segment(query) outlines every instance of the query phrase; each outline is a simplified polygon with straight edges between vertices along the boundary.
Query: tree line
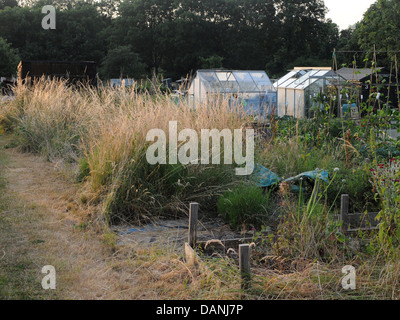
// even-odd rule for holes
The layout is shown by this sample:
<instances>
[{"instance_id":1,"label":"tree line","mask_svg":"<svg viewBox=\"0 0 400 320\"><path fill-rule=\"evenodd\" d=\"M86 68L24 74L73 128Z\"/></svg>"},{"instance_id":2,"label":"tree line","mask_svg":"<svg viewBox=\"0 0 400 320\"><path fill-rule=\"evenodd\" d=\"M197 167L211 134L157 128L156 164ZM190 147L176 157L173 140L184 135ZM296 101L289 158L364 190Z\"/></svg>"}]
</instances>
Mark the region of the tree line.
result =
<instances>
[{"instance_id":1,"label":"tree line","mask_svg":"<svg viewBox=\"0 0 400 320\"><path fill-rule=\"evenodd\" d=\"M369 9L363 21L354 28L339 32L338 26L326 17L327 9L322 0L109 0L38 0L0 0L0 76L15 72L16 64L20 59L31 60L93 60L99 64L100 77L105 79L123 77L144 78L155 73L176 79L194 72L200 68L221 68L266 70L270 77L278 77L294 66L312 65L317 66L332 66L332 52L334 48L353 50L369 48L372 42L382 41L385 49L398 47L399 24L393 4L398 11L400 0L380 0ZM41 12L42 7L49 4L56 6L56 30L44 30L40 24L44 16ZM340 64L350 64L355 57L342 54ZM380 22L392 18L389 25ZM388 10L388 15L379 12L384 8ZM386 36L376 37L382 31ZM392 37L386 38L387 33Z\"/></svg>"}]
</instances>

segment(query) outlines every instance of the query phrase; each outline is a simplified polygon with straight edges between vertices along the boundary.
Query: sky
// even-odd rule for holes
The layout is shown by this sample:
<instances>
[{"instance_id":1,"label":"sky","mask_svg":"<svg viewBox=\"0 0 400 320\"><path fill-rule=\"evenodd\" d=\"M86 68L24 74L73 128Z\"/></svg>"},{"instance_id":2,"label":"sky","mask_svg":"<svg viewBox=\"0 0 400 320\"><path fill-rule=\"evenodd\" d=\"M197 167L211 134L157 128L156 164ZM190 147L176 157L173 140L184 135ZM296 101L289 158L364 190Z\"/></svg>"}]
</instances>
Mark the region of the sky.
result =
<instances>
[{"instance_id":1,"label":"sky","mask_svg":"<svg viewBox=\"0 0 400 320\"><path fill-rule=\"evenodd\" d=\"M346 29L350 26L363 19L363 14L364 14L371 5L377 1L375 0L324 0L326 6L329 10L326 17L332 19L332 21L338 25L340 30Z\"/></svg>"}]
</instances>

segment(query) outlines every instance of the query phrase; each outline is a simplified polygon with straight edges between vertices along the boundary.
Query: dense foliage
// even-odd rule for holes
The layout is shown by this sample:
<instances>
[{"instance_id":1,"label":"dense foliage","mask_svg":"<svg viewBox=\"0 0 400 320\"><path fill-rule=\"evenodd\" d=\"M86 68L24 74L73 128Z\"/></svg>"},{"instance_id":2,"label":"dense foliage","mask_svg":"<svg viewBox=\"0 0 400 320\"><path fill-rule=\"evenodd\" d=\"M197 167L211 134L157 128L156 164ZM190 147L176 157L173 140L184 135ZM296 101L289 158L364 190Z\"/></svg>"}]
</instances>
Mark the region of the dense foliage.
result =
<instances>
[{"instance_id":1,"label":"dense foliage","mask_svg":"<svg viewBox=\"0 0 400 320\"><path fill-rule=\"evenodd\" d=\"M10 44L6 42L3 38L0 37L0 75L9 77L10 76L15 73L14 66L18 64L19 60L19 58L16 50L12 48L11 48Z\"/></svg>"},{"instance_id":2,"label":"dense foliage","mask_svg":"<svg viewBox=\"0 0 400 320\"><path fill-rule=\"evenodd\" d=\"M17 49L22 59L43 60L93 60L102 65L103 77L113 77L142 74L143 69L149 77L153 72L160 73L167 77L180 78L199 68L220 67L242 69L266 69L272 77L280 75L289 67L303 63L323 65L329 65L332 51L338 40L338 29L336 25L325 18L326 8L322 0L270 0L266 1L256 0L241 1L237 0L200 1L184 0L170 0L80 1L41 0L37 1L21 1L19 6L10 0L3 0L0 4L0 36ZM45 4L55 4L57 25L55 30L44 30L41 26L41 21L45 15L40 11ZM116 59L112 56L121 52L118 62L121 68L115 68Z\"/></svg>"},{"instance_id":3,"label":"dense foliage","mask_svg":"<svg viewBox=\"0 0 400 320\"><path fill-rule=\"evenodd\" d=\"M400 0L377 0L367 11L364 15L363 20L345 30L341 31L338 47L342 51L353 51L339 55L340 62L351 66L355 60L359 68L364 61L365 54L369 52L371 57L375 45L379 60L382 65L390 66L391 62L396 62L398 50L400 50L400 44L399 37L400 25L398 17L400 13Z\"/></svg>"},{"instance_id":4,"label":"dense foliage","mask_svg":"<svg viewBox=\"0 0 400 320\"><path fill-rule=\"evenodd\" d=\"M332 66L332 52L336 48L338 65L352 65L355 60L358 67L362 66L366 53L373 52L375 46L380 59L388 66L397 59L396 52L399 48L398 36L400 27L397 18L400 12L400 0L379 0L368 9L363 19L347 29L339 31L338 26L326 17L327 8L322 0L250 0L246 1L232 0L204 1L182 0L114 0L77 0L71 1L51 0L0 0L0 36L13 48L21 59L44 60L95 60L100 67L100 76L104 78L126 76L150 76L154 73L177 79L192 73L199 68L214 68L255 69L265 70L273 78L279 77L293 66L306 65ZM40 11L45 4L53 4L56 8L57 30L43 30L41 24L44 14ZM15 62L10 62L11 68L15 70Z\"/></svg>"}]
</instances>

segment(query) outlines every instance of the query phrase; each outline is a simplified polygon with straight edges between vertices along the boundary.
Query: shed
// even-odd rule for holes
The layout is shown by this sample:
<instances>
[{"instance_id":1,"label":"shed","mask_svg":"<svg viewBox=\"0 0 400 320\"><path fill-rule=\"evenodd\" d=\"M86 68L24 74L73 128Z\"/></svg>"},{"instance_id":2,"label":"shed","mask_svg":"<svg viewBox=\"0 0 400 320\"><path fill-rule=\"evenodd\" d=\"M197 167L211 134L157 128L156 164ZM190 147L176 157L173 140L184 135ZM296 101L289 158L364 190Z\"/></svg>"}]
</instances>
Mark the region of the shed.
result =
<instances>
[{"instance_id":1,"label":"shed","mask_svg":"<svg viewBox=\"0 0 400 320\"><path fill-rule=\"evenodd\" d=\"M130 87L134 86L135 82L136 81L132 78L128 78L124 79L110 79L110 86L114 88L121 87Z\"/></svg>"},{"instance_id":2,"label":"shed","mask_svg":"<svg viewBox=\"0 0 400 320\"><path fill-rule=\"evenodd\" d=\"M198 70L195 77L191 82L188 92L189 98L195 107L197 103L211 101L217 97L221 97L229 99L230 105L235 106L241 104L247 113L257 116L261 119L268 115L276 114L276 91L271 80L264 71L238 70L230 70L212 69L210 70Z\"/></svg>"},{"instance_id":3,"label":"shed","mask_svg":"<svg viewBox=\"0 0 400 320\"><path fill-rule=\"evenodd\" d=\"M18 78L23 81L27 78L30 78L32 82L35 78L39 78L43 76L49 77L51 79L55 78L62 79L67 79L69 83L87 82L93 85L97 85L97 64L92 61L45 61L23 60L18 64Z\"/></svg>"},{"instance_id":4,"label":"shed","mask_svg":"<svg viewBox=\"0 0 400 320\"><path fill-rule=\"evenodd\" d=\"M353 85L353 87L357 89L357 102L367 102L373 90L377 93L380 92L379 99L382 103L387 103L394 107L399 107L398 87L400 82L396 77L395 72L391 72L388 68L383 67L379 67L374 69L364 68L342 68L337 71L337 74ZM374 101L376 96L372 97Z\"/></svg>"},{"instance_id":5,"label":"shed","mask_svg":"<svg viewBox=\"0 0 400 320\"><path fill-rule=\"evenodd\" d=\"M349 68L343 67L337 71L337 74L344 78L347 81L354 81L358 82L363 79L364 79L369 76L373 73L373 69L363 68Z\"/></svg>"},{"instance_id":6,"label":"shed","mask_svg":"<svg viewBox=\"0 0 400 320\"><path fill-rule=\"evenodd\" d=\"M315 103L313 98L319 94L327 94L327 87L339 87L346 81L338 75L331 68L297 67L290 71L284 76L275 82L274 86L277 91L277 103L278 115L279 117L288 116L292 116L296 118L301 118L310 117L313 109L320 107Z\"/></svg>"}]
</instances>

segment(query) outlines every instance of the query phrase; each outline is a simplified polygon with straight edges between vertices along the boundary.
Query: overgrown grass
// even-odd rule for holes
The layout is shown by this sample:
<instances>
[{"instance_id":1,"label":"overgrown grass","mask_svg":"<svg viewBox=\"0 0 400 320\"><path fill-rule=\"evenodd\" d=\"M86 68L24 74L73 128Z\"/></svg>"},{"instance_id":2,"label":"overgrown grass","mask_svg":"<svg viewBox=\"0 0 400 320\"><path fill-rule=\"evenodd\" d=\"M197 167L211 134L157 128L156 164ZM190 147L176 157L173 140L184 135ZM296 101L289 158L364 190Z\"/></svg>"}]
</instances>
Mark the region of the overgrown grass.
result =
<instances>
[{"instance_id":1,"label":"overgrown grass","mask_svg":"<svg viewBox=\"0 0 400 320\"><path fill-rule=\"evenodd\" d=\"M134 90L103 88L72 88L59 81L47 82L43 80L32 87L20 86L15 89L15 100L7 104L3 111L4 123L15 132L17 141L24 149L42 154L50 160L59 159L77 166L76 180L85 184L92 195L88 202L100 202L104 203L103 216L109 222L151 220L153 216L166 215L175 215L186 211L188 201L197 201L202 203L204 212L216 213L216 203L218 198L226 189L239 181L235 174L233 165L150 165L146 158L146 150L150 144L145 138L150 129L161 129L169 136L169 121L177 121L178 132L183 129L194 129L200 135L201 129L235 129L245 127L252 120L238 109L239 117L232 112L229 102L221 99L212 108L204 106L194 109L184 102L178 105L166 95L160 94L152 95L145 93L139 94Z\"/></svg>"},{"instance_id":2,"label":"overgrown grass","mask_svg":"<svg viewBox=\"0 0 400 320\"><path fill-rule=\"evenodd\" d=\"M238 228L242 226L248 226L259 227L267 222L268 218L270 218L270 213L268 213L271 202L264 194L262 189L254 185L242 184L232 190L226 192L218 199L218 211L224 219L235 228Z\"/></svg>"},{"instance_id":3,"label":"overgrown grass","mask_svg":"<svg viewBox=\"0 0 400 320\"><path fill-rule=\"evenodd\" d=\"M92 89L88 88L74 89L66 87L63 82L41 82L33 87L21 86L16 89L16 98L1 110L3 129L12 129L19 144L25 149L45 155L49 159L62 159L77 166L76 179L86 191L85 204L99 204L102 208L100 218L111 223L126 221L150 221L159 216L175 216L186 213L188 201L200 202L203 212L216 213L217 209L235 228L244 224L257 226L256 240L261 242L253 257L256 274L251 297L276 298L307 298L360 299L393 298L400 292L398 282L398 249L380 240L391 241L381 228L380 232L361 233L353 237L340 233L340 195L346 193L350 195L351 204L350 211L381 210L383 191L376 197L376 189L371 183L370 169L379 161L373 152L381 143L374 143L361 128L339 119L279 120L274 124L272 138L258 144L256 150L256 161L286 179L304 172L322 169L329 171L329 184L320 183L318 189L312 181L301 181L298 194L291 192L288 184L282 183L269 189L266 193L255 187L243 187L242 180L235 175L233 166L219 165L150 165L146 159L147 142L146 133L151 129L157 128L169 133L169 121L178 121L178 131L187 127L199 133L201 129L235 129L247 127L252 120L240 111L232 112L227 101L221 100L211 107L203 106L194 110L184 100L178 105L163 94L151 94L108 88ZM221 285L239 281L233 274L237 268L230 259L211 264L213 271L206 274L213 278L218 273ZM344 291L341 287L341 267L352 265L357 268L358 290L353 292ZM200 287L207 291L210 287L208 279L199 277ZM193 275L188 274L182 280L188 282ZM388 216L398 213L386 208ZM273 210L274 224L268 225ZM394 142L390 147L398 148Z\"/></svg>"}]
</instances>

